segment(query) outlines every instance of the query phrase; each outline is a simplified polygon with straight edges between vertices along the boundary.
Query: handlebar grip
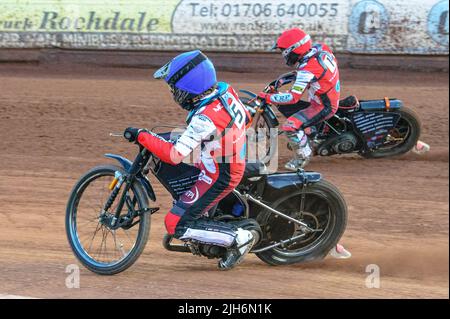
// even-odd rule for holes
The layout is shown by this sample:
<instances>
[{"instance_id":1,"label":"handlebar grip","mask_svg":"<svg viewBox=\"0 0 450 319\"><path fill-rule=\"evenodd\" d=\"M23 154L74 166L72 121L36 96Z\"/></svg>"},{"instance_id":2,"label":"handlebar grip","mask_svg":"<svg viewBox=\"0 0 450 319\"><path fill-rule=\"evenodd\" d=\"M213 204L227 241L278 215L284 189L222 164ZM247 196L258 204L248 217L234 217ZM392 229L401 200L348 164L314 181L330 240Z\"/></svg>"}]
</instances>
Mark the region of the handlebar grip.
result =
<instances>
[{"instance_id":1,"label":"handlebar grip","mask_svg":"<svg viewBox=\"0 0 450 319\"><path fill-rule=\"evenodd\" d=\"M129 140L130 138L131 140L131 136L132 137L130 132L125 132L124 135L125 138Z\"/></svg>"}]
</instances>

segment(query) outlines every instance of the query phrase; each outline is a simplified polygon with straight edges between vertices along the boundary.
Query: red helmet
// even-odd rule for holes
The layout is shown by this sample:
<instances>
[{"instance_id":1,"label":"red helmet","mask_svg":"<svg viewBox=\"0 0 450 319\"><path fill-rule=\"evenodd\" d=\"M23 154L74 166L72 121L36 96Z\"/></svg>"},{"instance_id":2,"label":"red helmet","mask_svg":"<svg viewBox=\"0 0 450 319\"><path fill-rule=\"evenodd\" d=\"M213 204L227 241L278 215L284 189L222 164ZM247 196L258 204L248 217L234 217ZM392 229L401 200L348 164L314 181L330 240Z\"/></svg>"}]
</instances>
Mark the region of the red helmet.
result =
<instances>
[{"instance_id":1,"label":"red helmet","mask_svg":"<svg viewBox=\"0 0 450 319\"><path fill-rule=\"evenodd\" d=\"M290 66L295 64L300 59L312 48L312 44L311 37L306 33L302 30L298 28L295 28L284 31L281 35L277 40L273 48L274 49L278 48L282 50L282 54L286 61L286 64Z\"/></svg>"}]
</instances>

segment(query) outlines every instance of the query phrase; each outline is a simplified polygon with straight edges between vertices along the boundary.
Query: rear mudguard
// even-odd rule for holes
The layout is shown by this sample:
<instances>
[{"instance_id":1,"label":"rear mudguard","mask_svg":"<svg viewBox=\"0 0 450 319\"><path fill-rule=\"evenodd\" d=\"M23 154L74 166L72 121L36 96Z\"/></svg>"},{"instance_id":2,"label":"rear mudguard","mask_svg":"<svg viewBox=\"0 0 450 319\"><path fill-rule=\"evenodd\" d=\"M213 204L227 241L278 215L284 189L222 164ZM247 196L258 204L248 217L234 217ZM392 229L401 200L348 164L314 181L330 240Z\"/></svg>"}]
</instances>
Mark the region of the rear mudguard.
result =
<instances>
[{"instance_id":1,"label":"rear mudguard","mask_svg":"<svg viewBox=\"0 0 450 319\"><path fill-rule=\"evenodd\" d=\"M364 100L360 101L360 109L366 111L383 111L392 109L394 110L399 109L403 107L403 103L401 100L395 99L380 99L378 100Z\"/></svg>"},{"instance_id":2,"label":"rear mudguard","mask_svg":"<svg viewBox=\"0 0 450 319\"><path fill-rule=\"evenodd\" d=\"M286 195L299 190L305 185L313 183L319 182L322 178L321 174L316 172L297 172L282 172L278 173L272 174L267 175L266 181L264 189L264 196L263 194L264 201L272 202L277 200L282 196Z\"/></svg>"},{"instance_id":3,"label":"rear mudguard","mask_svg":"<svg viewBox=\"0 0 450 319\"><path fill-rule=\"evenodd\" d=\"M274 112L271 108L272 107L267 106L265 109L265 113L267 114L268 118L270 121L271 127L277 127L279 124L279 122ZM250 91L244 90L240 90L241 93L245 94L251 98L252 99L258 96L254 93Z\"/></svg>"},{"instance_id":4,"label":"rear mudguard","mask_svg":"<svg viewBox=\"0 0 450 319\"><path fill-rule=\"evenodd\" d=\"M147 177L145 176L141 173L139 173L136 177L146 191L146 192L148 196L152 201L156 201L156 196L152 187ZM109 154L109 153L104 155L105 157L117 160L121 165L124 169L124 170L128 172L132 165L132 162L126 158L123 157L119 155L113 154Z\"/></svg>"},{"instance_id":5,"label":"rear mudguard","mask_svg":"<svg viewBox=\"0 0 450 319\"><path fill-rule=\"evenodd\" d=\"M353 112L351 116L355 131L361 140L363 147L363 151L368 151L383 145L390 130L396 126L401 116L399 111L403 106L403 101L396 99L387 99L360 101L360 109L354 112Z\"/></svg>"}]
</instances>

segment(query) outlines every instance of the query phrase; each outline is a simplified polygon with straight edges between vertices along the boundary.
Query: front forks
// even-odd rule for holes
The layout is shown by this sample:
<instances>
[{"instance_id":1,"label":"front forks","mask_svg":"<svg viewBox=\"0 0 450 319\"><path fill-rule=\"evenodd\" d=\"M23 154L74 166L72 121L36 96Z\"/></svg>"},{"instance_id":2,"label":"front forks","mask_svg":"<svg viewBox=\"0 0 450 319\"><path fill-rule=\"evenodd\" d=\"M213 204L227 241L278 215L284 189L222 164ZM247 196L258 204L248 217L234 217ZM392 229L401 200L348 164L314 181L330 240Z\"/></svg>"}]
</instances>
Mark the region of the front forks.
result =
<instances>
[{"instance_id":1,"label":"front forks","mask_svg":"<svg viewBox=\"0 0 450 319\"><path fill-rule=\"evenodd\" d=\"M113 181L110 186L114 187L104 207L103 206L102 216L107 216L107 213L116 199L119 194L123 184L126 184L123 190L118 204L113 216L107 226L113 229L120 227L117 223L121 212L125 204L128 192L138 173L141 169L147 162L149 158L150 154L145 148L141 148L139 153L133 162L131 166L127 171L126 174L121 174L120 172L116 172L115 177ZM105 218L108 220L110 218Z\"/></svg>"},{"instance_id":2,"label":"front forks","mask_svg":"<svg viewBox=\"0 0 450 319\"><path fill-rule=\"evenodd\" d=\"M116 170L114 179L109 186L109 189L112 191L105 204L103 208L103 212L107 212L109 210L117 196L123 183L125 179L123 175L118 171L117 172Z\"/></svg>"},{"instance_id":3,"label":"front forks","mask_svg":"<svg viewBox=\"0 0 450 319\"><path fill-rule=\"evenodd\" d=\"M263 111L260 107L257 107L255 110L256 112L252 120L251 126L254 130L256 133L258 128L257 126L257 122L258 123L260 118Z\"/></svg>"},{"instance_id":4,"label":"front forks","mask_svg":"<svg viewBox=\"0 0 450 319\"><path fill-rule=\"evenodd\" d=\"M127 225L131 222L127 220L119 221L121 212L127 200L128 193L133 184L136 180L137 176L149 161L151 154L147 149L141 147L139 153L129 168L127 169L125 175L117 171L113 182L111 183L110 188L114 187L103 208L101 217L104 224L111 229L116 229L120 227L131 227L135 224ZM145 208L137 211L137 214L133 214L130 219L147 212L153 213L159 210L159 208ZM111 207L119 194L122 187L123 189L116 209L113 215L109 215L108 211ZM134 211L134 204L130 209Z\"/></svg>"},{"instance_id":5,"label":"front forks","mask_svg":"<svg viewBox=\"0 0 450 319\"><path fill-rule=\"evenodd\" d=\"M103 208L102 215L102 222L111 229L115 229L121 226L117 222L120 217L120 214L126 202L127 198L127 194L131 187L132 182L133 182L130 175L124 176L120 172L116 172L115 180L110 184L115 186L114 187ZM125 186L120 197L119 202L117 206L113 216L108 214L108 210L109 210L119 194L121 189L125 183Z\"/></svg>"},{"instance_id":6,"label":"front forks","mask_svg":"<svg viewBox=\"0 0 450 319\"><path fill-rule=\"evenodd\" d=\"M111 227L115 227L118 219L119 219L120 215L121 212L125 204L126 199L128 192L131 187L131 182L129 177L127 177L125 183L125 187L120 198L118 205L114 214L114 216L111 222ZM113 196L114 191L111 195Z\"/></svg>"}]
</instances>

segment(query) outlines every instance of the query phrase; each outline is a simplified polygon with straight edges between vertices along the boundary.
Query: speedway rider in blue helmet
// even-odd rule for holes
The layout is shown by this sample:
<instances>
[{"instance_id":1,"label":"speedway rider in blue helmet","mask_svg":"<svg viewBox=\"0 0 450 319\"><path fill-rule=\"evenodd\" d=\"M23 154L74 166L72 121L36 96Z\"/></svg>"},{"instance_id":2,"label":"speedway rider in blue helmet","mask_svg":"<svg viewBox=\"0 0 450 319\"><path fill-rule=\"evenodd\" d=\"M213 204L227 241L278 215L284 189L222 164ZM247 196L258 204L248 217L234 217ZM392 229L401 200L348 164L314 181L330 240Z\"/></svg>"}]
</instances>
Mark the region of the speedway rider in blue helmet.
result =
<instances>
[{"instance_id":1,"label":"speedway rider in blue helmet","mask_svg":"<svg viewBox=\"0 0 450 319\"><path fill-rule=\"evenodd\" d=\"M245 129L249 114L240 101L235 91L227 83L217 82L214 65L201 51L197 50L178 55L168 63L154 73L154 78L163 79L169 86L176 103L189 112L187 119L187 128L174 144L145 129L127 128L124 133L130 141L139 143L163 161L176 166L196 148L201 145L201 153L196 165L201 171L198 179L191 189L181 195L165 218L165 225L168 233L181 240L197 242L225 247L227 252L220 258L218 265L220 269L230 269L237 265L250 250L255 242L251 232L224 222L213 221L203 216L231 192L241 181L245 168Z\"/></svg>"}]
</instances>

